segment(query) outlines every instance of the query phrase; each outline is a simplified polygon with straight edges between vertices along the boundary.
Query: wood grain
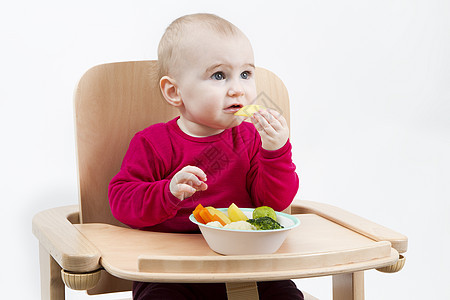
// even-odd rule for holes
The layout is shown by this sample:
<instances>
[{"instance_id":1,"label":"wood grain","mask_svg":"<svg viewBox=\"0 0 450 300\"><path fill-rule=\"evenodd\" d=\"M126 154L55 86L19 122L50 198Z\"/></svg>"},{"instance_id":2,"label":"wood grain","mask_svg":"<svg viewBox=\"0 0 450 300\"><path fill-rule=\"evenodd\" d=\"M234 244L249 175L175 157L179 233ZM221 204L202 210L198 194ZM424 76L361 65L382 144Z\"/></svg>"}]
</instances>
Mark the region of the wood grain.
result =
<instances>
[{"instance_id":1,"label":"wood grain","mask_svg":"<svg viewBox=\"0 0 450 300\"><path fill-rule=\"evenodd\" d=\"M48 300L63 300L65 297L65 286L63 282L60 274L61 268L57 262L53 258L41 244L39 246L40 269L41 287L41 299Z\"/></svg>"},{"instance_id":2,"label":"wood grain","mask_svg":"<svg viewBox=\"0 0 450 300\"><path fill-rule=\"evenodd\" d=\"M132 280L175 282L241 282L309 277L356 271L392 264L398 259L398 253L390 247L390 242L377 242L316 215L297 215L302 222L300 226L292 231L282 246L274 255L247 255L225 256L215 253L208 247L201 234L174 234L141 231L104 224L81 224L75 226L102 252L102 266L110 273L116 276Z\"/></svg>"},{"instance_id":3,"label":"wood grain","mask_svg":"<svg viewBox=\"0 0 450 300\"><path fill-rule=\"evenodd\" d=\"M355 231L367 237L377 241L387 241L391 243L393 248L397 250L399 253L403 253L407 251L408 239L406 236L388 228L368 220L364 218L332 205L310 201L300 200L295 200L291 206L292 213L297 214L311 213L319 215L342 226Z\"/></svg>"},{"instance_id":4,"label":"wood grain","mask_svg":"<svg viewBox=\"0 0 450 300\"><path fill-rule=\"evenodd\" d=\"M333 300L364 300L365 297L364 292L364 272L355 272L353 273L341 274L333 275Z\"/></svg>"},{"instance_id":5,"label":"wood grain","mask_svg":"<svg viewBox=\"0 0 450 300\"><path fill-rule=\"evenodd\" d=\"M101 268L100 263L100 253L95 246L78 231L68 219L78 212L78 205L59 207L41 212L35 215L32 221L32 232L38 239L42 248L63 268L72 272L90 272Z\"/></svg>"}]
</instances>

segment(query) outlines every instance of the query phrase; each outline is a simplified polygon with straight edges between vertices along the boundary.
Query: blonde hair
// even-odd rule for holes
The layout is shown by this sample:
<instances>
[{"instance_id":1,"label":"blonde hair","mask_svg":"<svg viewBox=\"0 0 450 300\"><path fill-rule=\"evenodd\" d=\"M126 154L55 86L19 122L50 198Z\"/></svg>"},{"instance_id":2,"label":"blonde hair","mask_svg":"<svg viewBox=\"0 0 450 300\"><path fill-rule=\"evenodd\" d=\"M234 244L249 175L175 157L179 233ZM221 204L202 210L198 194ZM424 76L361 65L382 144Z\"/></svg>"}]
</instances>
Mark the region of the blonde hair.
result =
<instances>
[{"instance_id":1,"label":"blonde hair","mask_svg":"<svg viewBox=\"0 0 450 300\"><path fill-rule=\"evenodd\" d=\"M211 30L216 33L227 36L231 35L232 36L242 32L234 25L228 21L213 14L203 13L199 13L197 14L185 15L173 21L167 28L160 41L158 48L158 59L160 67L160 76L170 75L176 65L177 65L182 53L180 45L182 44L184 38L188 36L190 30L196 30L192 27L195 25L199 25Z\"/></svg>"}]
</instances>

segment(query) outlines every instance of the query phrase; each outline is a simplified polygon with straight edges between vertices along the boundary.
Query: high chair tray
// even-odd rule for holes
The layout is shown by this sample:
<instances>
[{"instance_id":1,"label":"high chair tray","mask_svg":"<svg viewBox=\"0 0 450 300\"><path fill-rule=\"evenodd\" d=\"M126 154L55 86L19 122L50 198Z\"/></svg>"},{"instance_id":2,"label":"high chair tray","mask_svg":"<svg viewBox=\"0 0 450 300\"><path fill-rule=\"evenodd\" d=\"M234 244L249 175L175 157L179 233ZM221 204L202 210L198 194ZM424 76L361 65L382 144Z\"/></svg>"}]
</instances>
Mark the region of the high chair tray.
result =
<instances>
[{"instance_id":1,"label":"high chair tray","mask_svg":"<svg viewBox=\"0 0 450 300\"><path fill-rule=\"evenodd\" d=\"M314 214L294 215L301 220L301 225L291 232L279 250L275 254L261 255L242 255L224 256L216 253L210 249L201 234L185 234L150 232L131 229L105 224L80 224L74 225L89 241L95 245L101 254L100 264L111 274L121 278L140 281L175 282L228 282L289 279L353 272L390 265L398 261L398 252L386 241L375 241L345 227Z\"/></svg>"}]
</instances>

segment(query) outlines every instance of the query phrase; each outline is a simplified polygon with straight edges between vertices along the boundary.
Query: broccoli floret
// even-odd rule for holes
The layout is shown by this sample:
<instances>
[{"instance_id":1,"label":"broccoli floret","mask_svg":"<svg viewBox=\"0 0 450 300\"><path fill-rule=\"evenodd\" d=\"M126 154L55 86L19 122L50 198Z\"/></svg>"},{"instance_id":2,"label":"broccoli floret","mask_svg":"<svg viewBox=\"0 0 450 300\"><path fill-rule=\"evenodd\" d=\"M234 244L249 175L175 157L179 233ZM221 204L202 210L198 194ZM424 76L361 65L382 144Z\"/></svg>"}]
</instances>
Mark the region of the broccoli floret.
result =
<instances>
[{"instance_id":1,"label":"broccoli floret","mask_svg":"<svg viewBox=\"0 0 450 300\"><path fill-rule=\"evenodd\" d=\"M248 219L247 222L253 225L258 229L256 230L266 230L279 229L284 228L283 226L276 221L271 218L272 217L265 216L264 217L260 217L255 219Z\"/></svg>"}]
</instances>

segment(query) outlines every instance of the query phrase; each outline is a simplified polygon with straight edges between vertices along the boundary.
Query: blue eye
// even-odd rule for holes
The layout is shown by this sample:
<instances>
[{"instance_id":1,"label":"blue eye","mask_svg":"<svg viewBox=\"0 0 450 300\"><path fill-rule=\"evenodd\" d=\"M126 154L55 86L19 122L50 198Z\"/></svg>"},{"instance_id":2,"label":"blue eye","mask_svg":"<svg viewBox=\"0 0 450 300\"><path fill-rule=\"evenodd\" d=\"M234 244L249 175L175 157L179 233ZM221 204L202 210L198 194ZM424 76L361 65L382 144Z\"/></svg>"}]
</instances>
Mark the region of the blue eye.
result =
<instances>
[{"instance_id":1,"label":"blue eye","mask_svg":"<svg viewBox=\"0 0 450 300\"><path fill-rule=\"evenodd\" d=\"M241 73L241 78L244 79L248 79L250 77L250 73L249 71L245 71Z\"/></svg>"},{"instance_id":2,"label":"blue eye","mask_svg":"<svg viewBox=\"0 0 450 300\"><path fill-rule=\"evenodd\" d=\"M221 72L217 72L215 73L210 77L213 79L217 80L221 80L225 79L225 75Z\"/></svg>"}]
</instances>

